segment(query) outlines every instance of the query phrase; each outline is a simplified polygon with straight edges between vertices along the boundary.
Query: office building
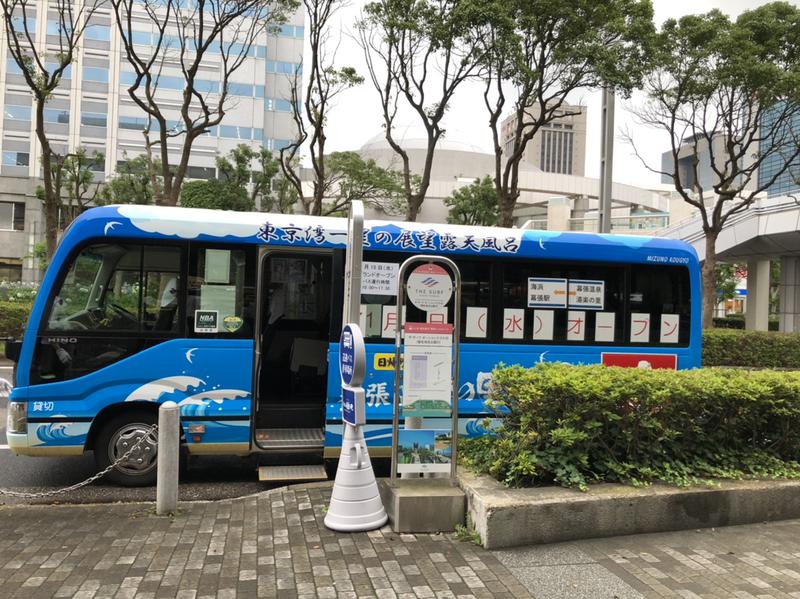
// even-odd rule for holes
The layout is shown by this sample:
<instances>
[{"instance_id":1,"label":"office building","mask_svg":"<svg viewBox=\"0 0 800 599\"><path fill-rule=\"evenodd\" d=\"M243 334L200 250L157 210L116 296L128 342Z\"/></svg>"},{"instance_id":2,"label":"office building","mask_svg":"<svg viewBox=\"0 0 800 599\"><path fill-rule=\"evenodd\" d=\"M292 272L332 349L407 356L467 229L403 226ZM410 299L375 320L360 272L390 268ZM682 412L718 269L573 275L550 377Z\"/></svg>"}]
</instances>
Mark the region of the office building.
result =
<instances>
[{"instance_id":1,"label":"office building","mask_svg":"<svg viewBox=\"0 0 800 599\"><path fill-rule=\"evenodd\" d=\"M555 119L541 128L526 146L522 162L531 165L542 172L580 176L585 176L587 106L564 104L555 113ZM517 125L516 115L512 114L504 119L501 124L501 143L507 156L513 152L514 133ZM540 112L537 107L531 107L528 112L534 120Z\"/></svg>"},{"instance_id":2,"label":"office building","mask_svg":"<svg viewBox=\"0 0 800 599\"><path fill-rule=\"evenodd\" d=\"M105 158L93 166L98 181L112 176L119 162L145 152L145 115L126 92L134 71L127 61L109 3L92 14L74 61L44 111L51 143L58 153L84 148L88 153L100 152ZM226 115L220 125L194 141L188 172L189 178L208 178L215 175L215 159L242 142L277 150L296 136L289 103L290 77L302 62L304 29L302 6L275 32L260 32L241 67L231 77ZM35 135L32 98L21 71L9 53L4 30L0 34L0 96L2 159L0 166L0 277L32 280L38 277L31 255L34 243L42 239L44 228L40 202L34 195L40 176L39 144ZM59 37L57 16L46 0L39 0L28 5L27 21L41 52L57 53ZM185 82L177 62L166 62L158 84L168 120L180 121L179 103ZM213 94L221 84L220 56L210 53L204 61L195 87ZM154 46L155 26L136 2L133 9L142 12L134 18L133 42L144 49ZM180 144L169 145L170 159L178 161Z\"/></svg>"}]
</instances>

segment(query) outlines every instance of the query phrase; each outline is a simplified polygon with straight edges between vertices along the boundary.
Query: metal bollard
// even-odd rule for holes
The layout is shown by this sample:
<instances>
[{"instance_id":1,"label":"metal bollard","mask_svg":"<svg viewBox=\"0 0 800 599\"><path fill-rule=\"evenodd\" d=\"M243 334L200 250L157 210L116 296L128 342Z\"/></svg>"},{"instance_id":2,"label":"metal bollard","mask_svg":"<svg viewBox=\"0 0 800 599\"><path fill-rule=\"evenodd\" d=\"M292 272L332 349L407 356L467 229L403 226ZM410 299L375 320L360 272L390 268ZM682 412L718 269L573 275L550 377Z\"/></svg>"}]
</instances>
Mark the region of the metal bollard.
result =
<instances>
[{"instance_id":1,"label":"metal bollard","mask_svg":"<svg viewBox=\"0 0 800 599\"><path fill-rule=\"evenodd\" d=\"M178 495L180 419L180 408L173 400L162 403L159 409L158 428L157 483L156 514L161 515L173 513L177 510Z\"/></svg>"}]
</instances>

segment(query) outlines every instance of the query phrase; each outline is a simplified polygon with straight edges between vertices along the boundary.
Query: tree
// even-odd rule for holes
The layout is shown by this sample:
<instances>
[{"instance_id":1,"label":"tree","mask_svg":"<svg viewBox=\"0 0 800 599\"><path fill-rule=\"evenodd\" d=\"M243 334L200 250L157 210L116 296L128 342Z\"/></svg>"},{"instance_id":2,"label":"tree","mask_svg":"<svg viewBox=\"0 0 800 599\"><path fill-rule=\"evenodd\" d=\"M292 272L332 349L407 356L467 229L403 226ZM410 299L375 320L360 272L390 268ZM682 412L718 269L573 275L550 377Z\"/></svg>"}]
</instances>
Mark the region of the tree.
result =
<instances>
[{"instance_id":1,"label":"tree","mask_svg":"<svg viewBox=\"0 0 800 599\"><path fill-rule=\"evenodd\" d=\"M247 190L243 187L215 179L189 181L183 185L180 200L181 206L185 207L240 211L252 211L254 206Z\"/></svg>"},{"instance_id":2,"label":"tree","mask_svg":"<svg viewBox=\"0 0 800 599\"><path fill-rule=\"evenodd\" d=\"M285 177L294 187L307 214L321 215L326 184L326 140L325 128L334 98L345 90L362 83L365 79L349 66L338 68L334 67L336 51L331 48L330 20L343 4L340 0L302 0L307 15L306 28L310 49L308 65L309 81L304 95L301 90L301 73L298 69L294 74L291 87L291 108L297 132L297 138L280 150L280 163ZM308 140L314 178L312 198L306 198L298 171L295 166L300 148Z\"/></svg>"},{"instance_id":3,"label":"tree","mask_svg":"<svg viewBox=\"0 0 800 599\"><path fill-rule=\"evenodd\" d=\"M327 157L327 171L322 187L324 197L327 202L322 204L321 215L346 214L352 201L361 200L368 206L390 215L402 214L403 194L402 178L399 173L379 167L373 159L365 160L355 152L334 152Z\"/></svg>"},{"instance_id":4,"label":"tree","mask_svg":"<svg viewBox=\"0 0 800 599\"><path fill-rule=\"evenodd\" d=\"M713 326L712 316L715 302L716 240L729 218L748 209L760 194L773 184L800 155L800 142L790 123L800 115L800 10L784 2L774 2L743 13L733 22L718 10L666 21L657 39L656 70L646 78L647 103L635 111L640 122L665 132L669 138L670 155L668 168L652 166L641 160L652 171L669 178L682 198L699 212L705 237L705 257L702 268L703 290L703 325ZM759 167L768 162L772 165L766 175L758 176ZM634 140L627 136L635 152L642 159Z\"/></svg>"},{"instance_id":5,"label":"tree","mask_svg":"<svg viewBox=\"0 0 800 599\"><path fill-rule=\"evenodd\" d=\"M257 199L261 200L262 208L265 203L272 204L272 181L279 169L279 163L268 149L262 147L257 150L246 144L240 144L229 152L227 157L217 157L216 161L217 167L222 179L229 184L240 187L247 190L249 187L250 204L255 207ZM253 160L257 161L257 168L252 169Z\"/></svg>"},{"instance_id":6,"label":"tree","mask_svg":"<svg viewBox=\"0 0 800 599\"><path fill-rule=\"evenodd\" d=\"M741 278L739 275L742 273L743 265L731 263L719 263L716 268L715 273L715 282L717 303L736 297L736 286ZM746 266L744 266L744 272L746 277Z\"/></svg>"},{"instance_id":7,"label":"tree","mask_svg":"<svg viewBox=\"0 0 800 599\"><path fill-rule=\"evenodd\" d=\"M450 207L447 222L454 224L495 226L499 221L498 196L494 181L488 174L482 179L476 178L473 183L455 190L449 197L444 200L445 204Z\"/></svg>"},{"instance_id":8,"label":"tree","mask_svg":"<svg viewBox=\"0 0 800 599\"><path fill-rule=\"evenodd\" d=\"M103 187L103 183L95 180L95 174L92 169L93 166L104 164L104 157L102 153L94 151L90 156L84 148L79 148L73 152L64 155L62 160L51 162L52 174L52 182L57 191L57 210L59 215L58 226L62 228L70 223L78 214L82 212L98 199L103 199L101 194ZM35 191L36 197L46 203L46 192L44 186L38 185Z\"/></svg>"},{"instance_id":9,"label":"tree","mask_svg":"<svg viewBox=\"0 0 800 599\"><path fill-rule=\"evenodd\" d=\"M42 179L41 196L44 206L46 256L48 261L52 258L58 241L61 180L64 162L70 154L54 147L45 125L44 114L45 105L59 85L65 72L72 64L82 36L91 17L102 2L93 0L78 4L65 0L52 0L48 8L53 17L46 17L48 13L36 14L39 3L32 0L0 0L3 16L3 22L8 53L20 70L27 86L32 94L35 132L40 151L39 156L42 168ZM36 40L34 30L36 17L56 19L57 34L48 34L48 38L57 37L57 41L48 39L47 46Z\"/></svg>"},{"instance_id":10,"label":"tree","mask_svg":"<svg viewBox=\"0 0 800 599\"><path fill-rule=\"evenodd\" d=\"M295 212L295 207L299 201L299 197L293 184L285 176L278 176L275 180L275 194L269 197L266 202L262 197L261 211L283 214L291 214Z\"/></svg>"},{"instance_id":11,"label":"tree","mask_svg":"<svg viewBox=\"0 0 800 599\"><path fill-rule=\"evenodd\" d=\"M475 73L479 62L479 48L469 33L468 20L472 15L471 3L463 0L379 0L368 4L358 25L359 40L365 56L370 80L380 98L386 140L402 162L403 189L406 205L406 220L416 221L429 186L435 149L445 132L442 121L456 91L462 83ZM411 170L409 155L394 130L401 104L409 108L425 129L427 140L423 166L417 178Z\"/></svg>"},{"instance_id":12,"label":"tree","mask_svg":"<svg viewBox=\"0 0 800 599\"><path fill-rule=\"evenodd\" d=\"M257 36L285 19L286 10L295 7L293 0L199 0L192 2L177 0L111 0L124 54L133 71L132 80L127 89L129 96L148 117L148 124L143 133L150 144L150 122L155 130L158 172L162 186L153 190L157 204L176 205L186 173L194 141L221 123L231 103L229 94L231 78L244 63ZM158 84L167 78L180 78L183 90L176 106L180 116L175 123L165 113L175 105L175 100L165 101ZM134 29L141 29L141 14L143 10L154 32L151 46L141 46L134 41ZM211 84L201 78L202 66L210 62L219 63L219 83ZM177 164L170 163L170 148L173 144L179 146ZM178 75L167 75L161 71L177 65Z\"/></svg>"},{"instance_id":13,"label":"tree","mask_svg":"<svg viewBox=\"0 0 800 599\"><path fill-rule=\"evenodd\" d=\"M499 204L501 226L512 226L514 209L519 196L519 170L527 145L541 129L557 118L579 114L564 107L568 96L577 90L607 85L626 95L641 81L650 51L654 30L651 0L577 0L570 2L555 2L547 0L476 0L468 5L476 43L480 49L482 78L485 83L483 98L488 113L495 154L495 183ZM503 140L500 120L510 99L511 103L510 135Z\"/></svg>"},{"instance_id":14,"label":"tree","mask_svg":"<svg viewBox=\"0 0 800 599\"><path fill-rule=\"evenodd\" d=\"M102 189L101 196L103 203L126 204L153 204L155 200L148 156L143 154L129 160L125 154L124 161L118 165L115 174ZM156 185L158 186L160 182L157 178Z\"/></svg>"}]
</instances>

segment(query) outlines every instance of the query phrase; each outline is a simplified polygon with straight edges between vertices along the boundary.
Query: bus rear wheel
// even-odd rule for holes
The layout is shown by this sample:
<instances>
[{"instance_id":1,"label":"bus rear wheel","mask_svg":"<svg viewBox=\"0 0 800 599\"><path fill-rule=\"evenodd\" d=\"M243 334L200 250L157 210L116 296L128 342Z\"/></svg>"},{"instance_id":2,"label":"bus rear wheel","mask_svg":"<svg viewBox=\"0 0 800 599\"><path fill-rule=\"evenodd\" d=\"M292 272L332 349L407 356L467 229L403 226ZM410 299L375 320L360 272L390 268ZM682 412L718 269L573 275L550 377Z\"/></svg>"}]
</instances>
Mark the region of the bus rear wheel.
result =
<instances>
[{"instance_id":1,"label":"bus rear wheel","mask_svg":"<svg viewBox=\"0 0 800 599\"><path fill-rule=\"evenodd\" d=\"M150 429L157 422L157 414L148 411L125 412L113 417L106 423L98 434L94 448L95 461L99 470L103 470L126 454ZM157 472L157 435L153 435L146 439L124 460L115 466L104 478L109 481L122 486L133 487L151 486L155 484Z\"/></svg>"}]
</instances>

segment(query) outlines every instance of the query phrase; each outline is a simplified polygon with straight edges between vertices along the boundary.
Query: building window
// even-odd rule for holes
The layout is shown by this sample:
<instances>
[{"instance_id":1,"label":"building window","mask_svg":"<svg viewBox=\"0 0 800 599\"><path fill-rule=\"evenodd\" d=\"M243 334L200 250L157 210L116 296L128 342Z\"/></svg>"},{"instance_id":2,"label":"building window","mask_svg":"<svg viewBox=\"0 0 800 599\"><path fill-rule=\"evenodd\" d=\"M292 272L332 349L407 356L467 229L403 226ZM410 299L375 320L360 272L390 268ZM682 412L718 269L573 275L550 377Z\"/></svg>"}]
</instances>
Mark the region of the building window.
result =
<instances>
[{"instance_id":1,"label":"building window","mask_svg":"<svg viewBox=\"0 0 800 599\"><path fill-rule=\"evenodd\" d=\"M69 124L69 111L56 109L45 108L43 111L44 122L48 123L63 124Z\"/></svg>"},{"instance_id":2,"label":"building window","mask_svg":"<svg viewBox=\"0 0 800 599\"><path fill-rule=\"evenodd\" d=\"M91 82L108 83L108 69L100 67L83 67L83 80Z\"/></svg>"},{"instance_id":3,"label":"building window","mask_svg":"<svg viewBox=\"0 0 800 599\"><path fill-rule=\"evenodd\" d=\"M230 126L221 125L219 128L220 132L220 137L224 138L233 139L249 140L252 139L252 128L248 127Z\"/></svg>"},{"instance_id":4,"label":"building window","mask_svg":"<svg viewBox=\"0 0 800 599\"><path fill-rule=\"evenodd\" d=\"M69 37L71 30L69 19L68 16L63 23L60 21L52 21L48 20L46 33L50 36L63 37Z\"/></svg>"},{"instance_id":5,"label":"building window","mask_svg":"<svg viewBox=\"0 0 800 599\"><path fill-rule=\"evenodd\" d=\"M0 258L0 281L22 281L22 267L21 260L13 258Z\"/></svg>"},{"instance_id":6,"label":"building window","mask_svg":"<svg viewBox=\"0 0 800 599\"><path fill-rule=\"evenodd\" d=\"M191 179L213 179L216 175L216 169L213 167L208 167L188 166L186 170L186 176Z\"/></svg>"},{"instance_id":7,"label":"building window","mask_svg":"<svg viewBox=\"0 0 800 599\"><path fill-rule=\"evenodd\" d=\"M8 58L6 64L6 72L11 75L18 75L23 76L23 71L14 59Z\"/></svg>"},{"instance_id":8,"label":"building window","mask_svg":"<svg viewBox=\"0 0 800 599\"><path fill-rule=\"evenodd\" d=\"M4 118L9 120L18 121L31 121L31 106L22 106L5 104L4 109Z\"/></svg>"},{"instance_id":9,"label":"building window","mask_svg":"<svg viewBox=\"0 0 800 599\"><path fill-rule=\"evenodd\" d=\"M254 86L242 83L238 83L228 82L228 93L231 95L247 97L252 97L253 95Z\"/></svg>"},{"instance_id":10,"label":"building window","mask_svg":"<svg viewBox=\"0 0 800 599\"><path fill-rule=\"evenodd\" d=\"M110 41L110 27L105 25L91 25L86 27L84 34L85 38L98 41Z\"/></svg>"},{"instance_id":11,"label":"building window","mask_svg":"<svg viewBox=\"0 0 800 599\"><path fill-rule=\"evenodd\" d=\"M64 80L71 80L71 64L65 66L62 72L61 79ZM58 63L52 62L48 62L44 64L50 74L57 70L61 65Z\"/></svg>"},{"instance_id":12,"label":"building window","mask_svg":"<svg viewBox=\"0 0 800 599\"><path fill-rule=\"evenodd\" d=\"M30 156L28 152L6 151L2 151L2 164L5 166L10 166L25 167L29 166L29 160Z\"/></svg>"},{"instance_id":13,"label":"building window","mask_svg":"<svg viewBox=\"0 0 800 599\"><path fill-rule=\"evenodd\" d=\"M0 229L5 230L23 231L25 220L25 202L0 202Z\"/></svg>"},{"instance_id":14,"label":"building window","mask_svg":"<svg viewBox=\"0 0 800 599\"><path fill-rule=\"evenodd\" d=\"M81 125L86 126L100 127L105 128L107 125L107 115L102 113L82 112L81 115Z\"/></svg>"},{"instance_id":15,"label":"building window","mask_svg":"<svg viewBox=\"0 0 800 599\"><path fill-rule=\"evenodd\" d=\"M131 37L133 44L140 45L150 46L152 42L152 37L150 32L132 31Z\"/></svg>"},{"instance_id":16,"label":"building window","mask_svg":"<svg viewBox=\"0 0 800 599\"><path fill-rule=\"evenodd\" d=\"M119 118L119 128L131 130L144 131L147 127L147 119L144 117L137 117L121 115Z\"/></svg>"}]
</instances>

